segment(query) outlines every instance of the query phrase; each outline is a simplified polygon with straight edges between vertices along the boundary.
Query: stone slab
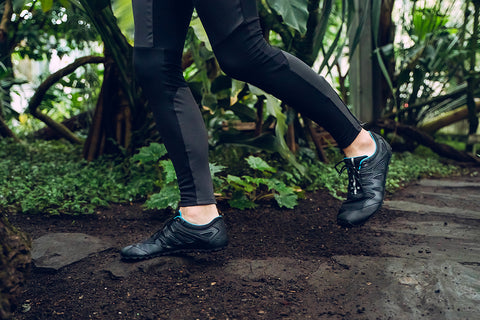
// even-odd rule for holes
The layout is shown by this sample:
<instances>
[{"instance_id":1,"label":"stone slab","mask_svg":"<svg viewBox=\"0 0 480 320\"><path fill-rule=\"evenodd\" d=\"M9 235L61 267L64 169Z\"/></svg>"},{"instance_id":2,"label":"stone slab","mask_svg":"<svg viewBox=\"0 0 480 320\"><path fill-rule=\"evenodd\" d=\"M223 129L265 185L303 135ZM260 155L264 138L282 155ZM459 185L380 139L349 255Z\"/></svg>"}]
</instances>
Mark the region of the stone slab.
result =
<instances>
[{"instance_id":1,"label":"stone slab","mask_svg":"<svg viewBox=\"0 0 480 320\"><path fill-rule=\"evenodd\" d=\"M337 266L325 263L321 264L315 272L311 274L308 281L314 289L314 293L319 297L326 296L338 300L339 305L343 305L349 310L358 310L357 319L477 319L480 311L480 269L474 266L464 265L451 260L398 258L394 257L371 257L346 255L332 257Z\"/></svg>"},{"instance_id":2,"label":"stone slab","mask_svg":"<svg viewBox=\"0 0 480 320\"><path fill-rule=\"evenodd\" d=\"M416 213L421 214L442 214L456 217L460 218L475 219L480 219L480 211L476 211L459 208L447 207L438 207L430 205L422 204L400 200L391 200L389 201L384 201L384 207L391 210L395 210L399 211Z\"/></svg>"},{"instance_id":3,"label":"stone slab","mask_svg":"<svg viewBox=\"0 0 480 320\"><path fill-rule=\"evenodd\" d=\"M480 226L478 224L465 224L461 223L447 222L444 220L438 220L438 217L432 218L431 217L425 221L412 221L402 218L395 219L393 222L386 226L371 225L370 229L374 230L387 231L393 233L400 233L426 236L431 237L447 238L466 239L474 240L480 242Z\"/></svg>"},{"instance_id":4,"label":"stone slab","mask_svg":"<svg viewBox=\"0 0 480 320\"><path fill-rule=\"evenodd\" d=\"M440 198L444 201L456 200L469 201L477 201L477 203L480 203L480 194L475 194L462 192L460 193L457 189L457 193L429 192L423 192L420 194L436 198Z\"/></svg>"},{"instance_id":5,"label":"stone slab","mask_svg":"<svg viewBox=\"0 0 480 320\"><path fill-rule=\"evenodd\" d=\"M421 186L428 187L433 187L454 188L479 188L480 190L480 182L468 181L461 181L442 179L443 180L429 179L423 179L417 182L417 184Z\"/></svg>"},{"instance_id":6,"label":"stone slab","mask_svg":"<svg viewBox=\"0 0 480 320\"><path fill-rule=\"evenodd\" d=\"M32 244L32 260L35 266L38 268L46 270L58 270L63 267L79 261L94 253L100 252L113 247L112 245L106 241L83 233L50 233L35 239Z\"/></svg>"}]
</instances>

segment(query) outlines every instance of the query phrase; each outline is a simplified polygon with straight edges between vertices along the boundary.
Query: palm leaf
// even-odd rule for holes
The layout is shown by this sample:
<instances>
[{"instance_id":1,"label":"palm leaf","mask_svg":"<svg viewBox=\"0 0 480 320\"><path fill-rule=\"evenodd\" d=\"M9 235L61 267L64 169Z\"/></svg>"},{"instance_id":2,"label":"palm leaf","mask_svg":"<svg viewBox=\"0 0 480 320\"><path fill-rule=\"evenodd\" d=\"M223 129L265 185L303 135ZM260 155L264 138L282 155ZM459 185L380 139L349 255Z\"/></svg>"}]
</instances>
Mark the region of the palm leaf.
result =
<instances>
[{"instance_id":1,"label":"palm leaf","mask_svg":"<svg viewBox=\"0 0 480 320\"><path fill-rule=\"evenodd\" d=\"M298 31L302 34L305 34L307 27L307 22L309 14L308 11L308 1L304 0L267 0L268 5L283 18L284 22L289 26Z\"/></svg>"}]
</instances>

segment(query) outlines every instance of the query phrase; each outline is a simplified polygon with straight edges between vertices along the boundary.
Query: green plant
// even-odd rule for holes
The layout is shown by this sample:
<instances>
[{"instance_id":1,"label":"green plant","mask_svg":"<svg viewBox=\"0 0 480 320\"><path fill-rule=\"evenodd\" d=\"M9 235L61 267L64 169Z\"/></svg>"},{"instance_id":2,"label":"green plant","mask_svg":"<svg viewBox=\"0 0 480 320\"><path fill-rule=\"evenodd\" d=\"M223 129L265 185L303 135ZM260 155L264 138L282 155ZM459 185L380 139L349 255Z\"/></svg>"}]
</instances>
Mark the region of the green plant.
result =
<instances>
[{"instance_id":1,"label":"green plant","mask_svg":"<svg viewBox=\"0 0 480 320\"><path fill-rule=\"evenodd\" d=\"M160 209L169 208L176 209L180 200L180 193L178 187L177 180L173 165L170 160L159 160L167 154L167 150L163 144L155 143L151 143L150 145L140 149L139 153L135 154L132 158L133 162L137 162L141 165L153 168L156 173L156 178L155 182L156 186L160 188L159 192L152 195L149 198L145 203L145 207L149 209Z\"/></svg>"},{"instance_id":2,"label":"green plant","mask_svg":"<svg viewBox=\"0 0 480 320\"><path fill-rule=\"evenodd\" d=\"M392 192L404 186L408 183L425 177L431 177L435 176L440 177L451 175L459 171L459 168L453 165L445 164L441 162L439 157L435 155L432 151L424 147L418 147L415 153L406 152L402 153L394 153L392 159L386 184L387 192Z\"/></svg>"},{"instance_id":3,"label":"green plant","mask_svg":"<svg viewBox=\"0 0 480 320\"><path fill-rule=\"evenodd\" d=\"M77 146L54 141L35 141L35 143L17 143L3 138L0 143L0 210L19 211L26 213L69 214L90 214L95 212L95 208L117 202L127 202L139 199L153 192L156 187L152 178L154 174L151 169L133 165L129 160L125 160L105 157L93 162L87 162L81 158L81 149Z\"/></svg>"},{"instance_id":4,"label":"green plant","mask_svg":"<svg viewBox=\"0 0 480 320\"><path fill-rule=\"evenodd\" d=\"M176 208L180 198L174 170L171 161L167 159L165 147L155 142L141 149L132 157L122 158L104 157L88 163L81 158L81 149L77 146L56 141L37 141L29 143L17 143L12 140L2 139L0 143L0 210L7 212L17 211L34 214L68 214L73 215L94 213L96 208L114 203L124 203L148 198L144 207L151 209ZM220 164L211 164L210 168L217 197L228 201L229 205L238 209L255 208L262 199L274 199L280 207L293 208L304 191L314 192L319 189L326 189L336 198L341 199L346 194L347 180L345 176L339 176L334 167L334 163L326 164L319 162L310 148L302 148L298 156L299 160L306 169L306 173L302 174L294 167L276 154L261 154L262 157L235 153L238 157L212 158ZM387 191L392 192L417 179L423 177L452 175L460 171L456 166L443 164L440 158L428 149L420 147L416 153L394 153L387 181ZM343 157L337 150L328 149L330 158L340 161ZM269 164L261 158L268 159ZM239 162L243 157L245 161Z\"/></svg>"},{"instance_id":5,"label":"green plant","mask_svg":"<svg viewBox=\"0 0 480 320\"><path fill-rule=\"evenodd\" d=\"M274 198L280 207L292 208L297 205L298 196L295 190L298 190L298 187L288 186L282 181L273 175L279 171L272 167L259 157L250 156L245 159L251 169L253 169L253 176L247 175L238 176L230 175L222 179L224 183L220 190L225 195L229 197L228 203L233 207L241 209L254 208L257 206L255 202L266 198Z\"/></svg>"},{"instance_id":6,"label":"green plant","mask_svg":"<svg viewBox=\"0 0 480 320\"><path fill-rule=\"evenodd\" d=\"M280 207L293 208L297 203L297 198L296 187L287 186L280 178L282 176L275 176L278 170L272 167L259 157L250 156L245 159L251 171L251 175L246 174L241 176L229 174L223 174L225 166L214 164L210 164L210 169L216 193L221 197L228 200L230 206L240 209L253 208L257 206L256 202L263 199L270 198L274 198ZM139 152L131 158L143 166L152 167L157 173L156 185L160 187L160 191L150 196L145 203L146 208L153 209L177 208L180 197L177 180L173 166L170 160L160 160L165 156L167 152L164 146L157 143L151 143L149 146L141 148Z\"/></svg>"}]
</instances>

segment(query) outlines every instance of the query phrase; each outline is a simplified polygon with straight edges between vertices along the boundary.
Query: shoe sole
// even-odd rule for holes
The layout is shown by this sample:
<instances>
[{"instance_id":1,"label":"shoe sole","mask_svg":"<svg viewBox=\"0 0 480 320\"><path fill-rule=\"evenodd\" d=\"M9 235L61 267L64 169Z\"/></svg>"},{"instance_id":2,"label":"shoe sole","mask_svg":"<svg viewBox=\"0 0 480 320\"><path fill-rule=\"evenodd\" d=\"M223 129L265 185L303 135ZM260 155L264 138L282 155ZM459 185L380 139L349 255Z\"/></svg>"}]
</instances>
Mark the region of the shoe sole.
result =
<instances>
[{"instance_id":1,"label":"shoe sole","mask_svg":"<svg viewBox=\"0 0 480 320\"><path fill-rule=\"evenodd\" d=\"M196 253L206 253L217 252L225 249L227 247L225 246L221 247L212 249L182 249L165 252L156 253L156 254L142 256L134 257L126 257L122 256L121 259L124 261L128 261L133 262L151 259L159 257L175 255L179 254Z\"/></svg>"}]
</instances>

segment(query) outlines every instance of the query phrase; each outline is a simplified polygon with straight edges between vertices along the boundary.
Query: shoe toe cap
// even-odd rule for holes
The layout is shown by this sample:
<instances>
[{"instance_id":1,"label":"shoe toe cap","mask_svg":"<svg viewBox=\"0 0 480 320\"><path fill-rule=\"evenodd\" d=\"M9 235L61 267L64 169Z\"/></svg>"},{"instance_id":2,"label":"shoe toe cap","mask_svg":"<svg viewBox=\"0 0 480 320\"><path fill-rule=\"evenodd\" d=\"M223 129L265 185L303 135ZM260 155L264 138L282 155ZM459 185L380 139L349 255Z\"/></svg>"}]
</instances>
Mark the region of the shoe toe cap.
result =
<instances>
[{"instance_id":1,"label":"shoe toe cap","mask_svg":"<svg viewBox=\"0 0 480 320\"><path fill-rule=\"evenodd\" d=\"M127 246L123 248L122 248L120 252L122 257L127 258L136 258L144 256L148 254L146 251L140 248L135 244Z\"/></svg>"},{"instance_id":2,"label":"shoe toe cap","mask_svg":"<svg viewBox=\"0 0 480 320\"><path fill-rule=\"evenodd\" d=\"M375 202L357 209L342 206L339 213L337 217L337 221L339 225L346 226L357 226L361 225L365 222L380 208L382 202Z\"/></svg>"}]
</instances>

